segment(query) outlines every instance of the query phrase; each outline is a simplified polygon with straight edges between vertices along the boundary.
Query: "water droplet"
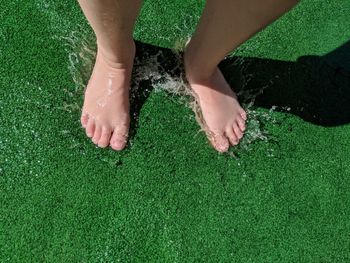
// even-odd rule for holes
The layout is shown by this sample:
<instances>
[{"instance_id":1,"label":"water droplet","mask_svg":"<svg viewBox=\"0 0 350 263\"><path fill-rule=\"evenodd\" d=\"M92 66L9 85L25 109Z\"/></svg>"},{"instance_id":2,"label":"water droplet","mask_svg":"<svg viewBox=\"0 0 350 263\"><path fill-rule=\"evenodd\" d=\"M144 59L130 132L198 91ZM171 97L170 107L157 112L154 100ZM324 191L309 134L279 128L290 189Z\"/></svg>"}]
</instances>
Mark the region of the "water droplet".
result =
<instances>
[{"instance_id":1,"label":"water droplet","mask_svg":"<svg viewBox=\"0 0 350 263\"><path fill-rule=\"evenodd\" d=\"M113 83L112 79L108 79L107 91L107 95L111 95L114 91L114 87L113 86L112 87Z\"/></svg>"},{"instance_id":2,"label":"water droplet","mask_svg":"<svg viewBox=\"0 0 350 263\"><path fill-rule=\"evenodd\" d=\"M101 107L105 107L105 106L107 103L107 98L105 97L103 97L97 100L97 105Z\"/></svg>"}]
</instances>

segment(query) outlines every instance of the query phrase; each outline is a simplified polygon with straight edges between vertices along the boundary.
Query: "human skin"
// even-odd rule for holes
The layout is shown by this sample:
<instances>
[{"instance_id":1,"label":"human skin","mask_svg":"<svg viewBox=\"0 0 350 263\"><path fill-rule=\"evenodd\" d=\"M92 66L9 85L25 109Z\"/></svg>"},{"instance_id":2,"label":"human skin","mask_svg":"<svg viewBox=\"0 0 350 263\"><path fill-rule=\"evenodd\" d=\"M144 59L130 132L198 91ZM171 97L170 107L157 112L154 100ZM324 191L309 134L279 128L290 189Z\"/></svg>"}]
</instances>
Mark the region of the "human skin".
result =
<instances>
[{"instance_id":1,"label":"human skin","mask_svg":"<svg viewBox=\"0 0 350 263\"><path fill-rule=\"evenodd\" d=\"M184 53L184 63L187 80L199 103L206 128L206 134L212 146L219 152L226 152L230 145L237 145L244 134L247 115L239 103L236 95L227 82L218 67L219 62L230 52L246 41L253 35L268 25L297 4L298 0L208 0L194 35L187 44ZM94 69L86 90L84 104L82 111L81 122L86 131L87 136L100 147L105 147L109 145L115 150L122 150L126 145L130 121L129 110L129 94L131 75L135 53L135 45L132 36L134 25L142 4L141 0L79 0L82 9L96 35L98 50Z\"/></svg>"},{"instance_id":2,"label":"human skin","mask_svg":"<svg viewBox=\"0 0 350 263\"><path fill-rule=\"evenodd\" d=\"M85 128L87 136L90 137L95 144L103 148L109 145L115 150L121 150L125 147L127 140L130 122L129 109L129 98L130 82L135 52L135 44L132 35L135 22L141 7L142 2L138 0L125 0L121 1L111 0L78 0L83 11L95 33L97 42L97 54L94 69L86 89L81 119L82 126Z\"/></svg>"}]
</instances>

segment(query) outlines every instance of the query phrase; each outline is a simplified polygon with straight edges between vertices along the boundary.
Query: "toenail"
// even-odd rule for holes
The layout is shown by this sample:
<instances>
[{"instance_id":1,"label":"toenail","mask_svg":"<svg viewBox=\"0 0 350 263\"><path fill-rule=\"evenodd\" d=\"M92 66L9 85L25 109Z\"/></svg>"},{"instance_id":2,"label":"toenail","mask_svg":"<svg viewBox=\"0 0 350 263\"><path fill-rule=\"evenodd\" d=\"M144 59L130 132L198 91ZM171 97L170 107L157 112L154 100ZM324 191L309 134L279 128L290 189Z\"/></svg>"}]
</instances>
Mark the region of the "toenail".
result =
<instances>
[{"instance_id":1,"label":"toenail","mask_svg":"<svg viewBox=\"0 0 350 263\"><path fill-rule=\"evenodd\" d=\"M117 140L112 143L114 148L118 149L122 149L124 147L125 143L126 142L122 141Z\"/></svg>"},{"instance_id":2,"label":"toenail","mask_svg":"<svg viewBox=\"0 0 350 263\"><path fill-rule=\"evenodd\" d=\"M227 149L228 148L224 145L218 145L217 148L220 152L225 152Z\"/></svg>"},{"instance_id":3,"label":"toenail","mask_svg":"<svg viewBox=\"0 0 350 263\"><path fill-rule=\"evenodd\" d=\"M118 146L113 146L113 149L119 151L124 149L124 147L120 146L116 147Z\"/></svg>"}]
</instances>

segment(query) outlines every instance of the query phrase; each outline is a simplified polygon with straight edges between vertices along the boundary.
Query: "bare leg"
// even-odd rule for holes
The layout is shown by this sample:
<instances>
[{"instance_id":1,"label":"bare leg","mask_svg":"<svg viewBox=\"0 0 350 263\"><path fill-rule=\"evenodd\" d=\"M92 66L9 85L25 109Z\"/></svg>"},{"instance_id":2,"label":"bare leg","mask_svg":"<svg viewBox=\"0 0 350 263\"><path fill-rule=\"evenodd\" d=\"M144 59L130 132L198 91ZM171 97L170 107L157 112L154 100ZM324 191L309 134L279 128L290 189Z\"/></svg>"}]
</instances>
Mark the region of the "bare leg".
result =
<instances>
[{"instance_id":1,"label":"bare leg","mask_svg":"<svg viewBox=\"0 0 350 263\"><path fill-rule=\"evenodd\" d=\"M199 23L197 30L188 44L185 51L185 61L186 75L191 87L198 97L204 119L209 130L208 137L215 149L221 152L227 151L229 144L236 145L242 137L245 129L246 114L239 104L235 94L231 89L217 66L220 61L230 52L248 39L257 32L272 22L295 5L299 1L293 0L208 0L202 16Z\"/></svg>"},{"instance_id":2,"label":"bare leg","mask_svg":"<svg viewBox=\"0 0 350 263\"><path fill-rule=\"evenodd\" d=\"M95 65L85 93L85 96L81 119L82 126L86 129L87 136L91 138L94 143L101 147L106 147L109 145L116 150L122 150L125 146L127 139L130 121L129 110L129 92L131 75L135 51L135 45L132 34L136 18L140 10L141 4L141 0L79 0L81 7L96 35L97 41L97 53Z\"/></svg>"}]
</instances>

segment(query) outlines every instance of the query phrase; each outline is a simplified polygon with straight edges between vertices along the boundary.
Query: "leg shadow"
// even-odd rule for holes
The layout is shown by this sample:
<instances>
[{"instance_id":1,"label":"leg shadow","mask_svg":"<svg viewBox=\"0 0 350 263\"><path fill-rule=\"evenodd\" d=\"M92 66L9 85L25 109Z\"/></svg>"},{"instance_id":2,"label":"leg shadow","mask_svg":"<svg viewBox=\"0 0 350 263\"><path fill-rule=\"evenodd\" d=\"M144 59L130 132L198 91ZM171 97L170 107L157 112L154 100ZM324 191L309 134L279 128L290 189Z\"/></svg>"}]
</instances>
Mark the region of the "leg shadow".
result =
<instances>
[{"instance_id":1,"label":"leg shadow","mask_svg":"<svg viewBox=\"0 0 350 263\"><path fill-rule=\"evenodd\" d=\"M289 112L298 116L304 120L314 124L328 127L348 124L350 121L350 41L340 47L324 56L305 56L301 57L295 62L288 62L268 59L248 58L241 58L235 57L223 60L220 66L230 85L243 94L239 99L248 103L251 98L250 94L257 94L254 105L270 109L273 106L277 106L277 110L286 111L282 108L290 108ZM251 76L250 77L247 84L247 76Z\"/></svg>"},{"instance_id":2,"label":"leg shadow","mask_svg":"<svg viewBox=\"0 0 350 263\"><path fill-rule=\"evenodd\" d=\"M180 62L175 52L169 49L159 47L137 41L136 41L136 53L132 80L130 98L131 102L130 111L131 117L130 129L129 133L131 137L135 136L138 125L138 119L141 109L154 88L154 84L163 81L158 77L167 74L173 77L177 77L180 76L182 68L178 66ZM143 72L141 77L140 75L140 68L144 67L150 69Z\"/></svg>"},{"instance_id":3,"label":"leg shadow","mask_svg":"<svg viewBox=\"0 0 350 263\"><path fill-rule=\"evenodd\" d=\"M253 102L257 106L269 109L277 105L277 111L287 111L311 123L327 127L342 125L350 123L350 40L345 44L324 56L302 56L295 62L289 62L267 59L239 57L229 57L222 61L219 66L231 86L237 93L240 101L246 103ZM160 75L168 74L175 77L179 77L183 70L179 65L179 54L171 50L143 43L136 41L137 50L135 60L134 77L141 66L153 67ZM133 77L131 96L131 114L132 118L130 130L131 137L135 134L138 124L138 117L141 109L153 89L154 79L154 74L150 71L147 76L135 82Z\"/></svg>"}]
</instances>

